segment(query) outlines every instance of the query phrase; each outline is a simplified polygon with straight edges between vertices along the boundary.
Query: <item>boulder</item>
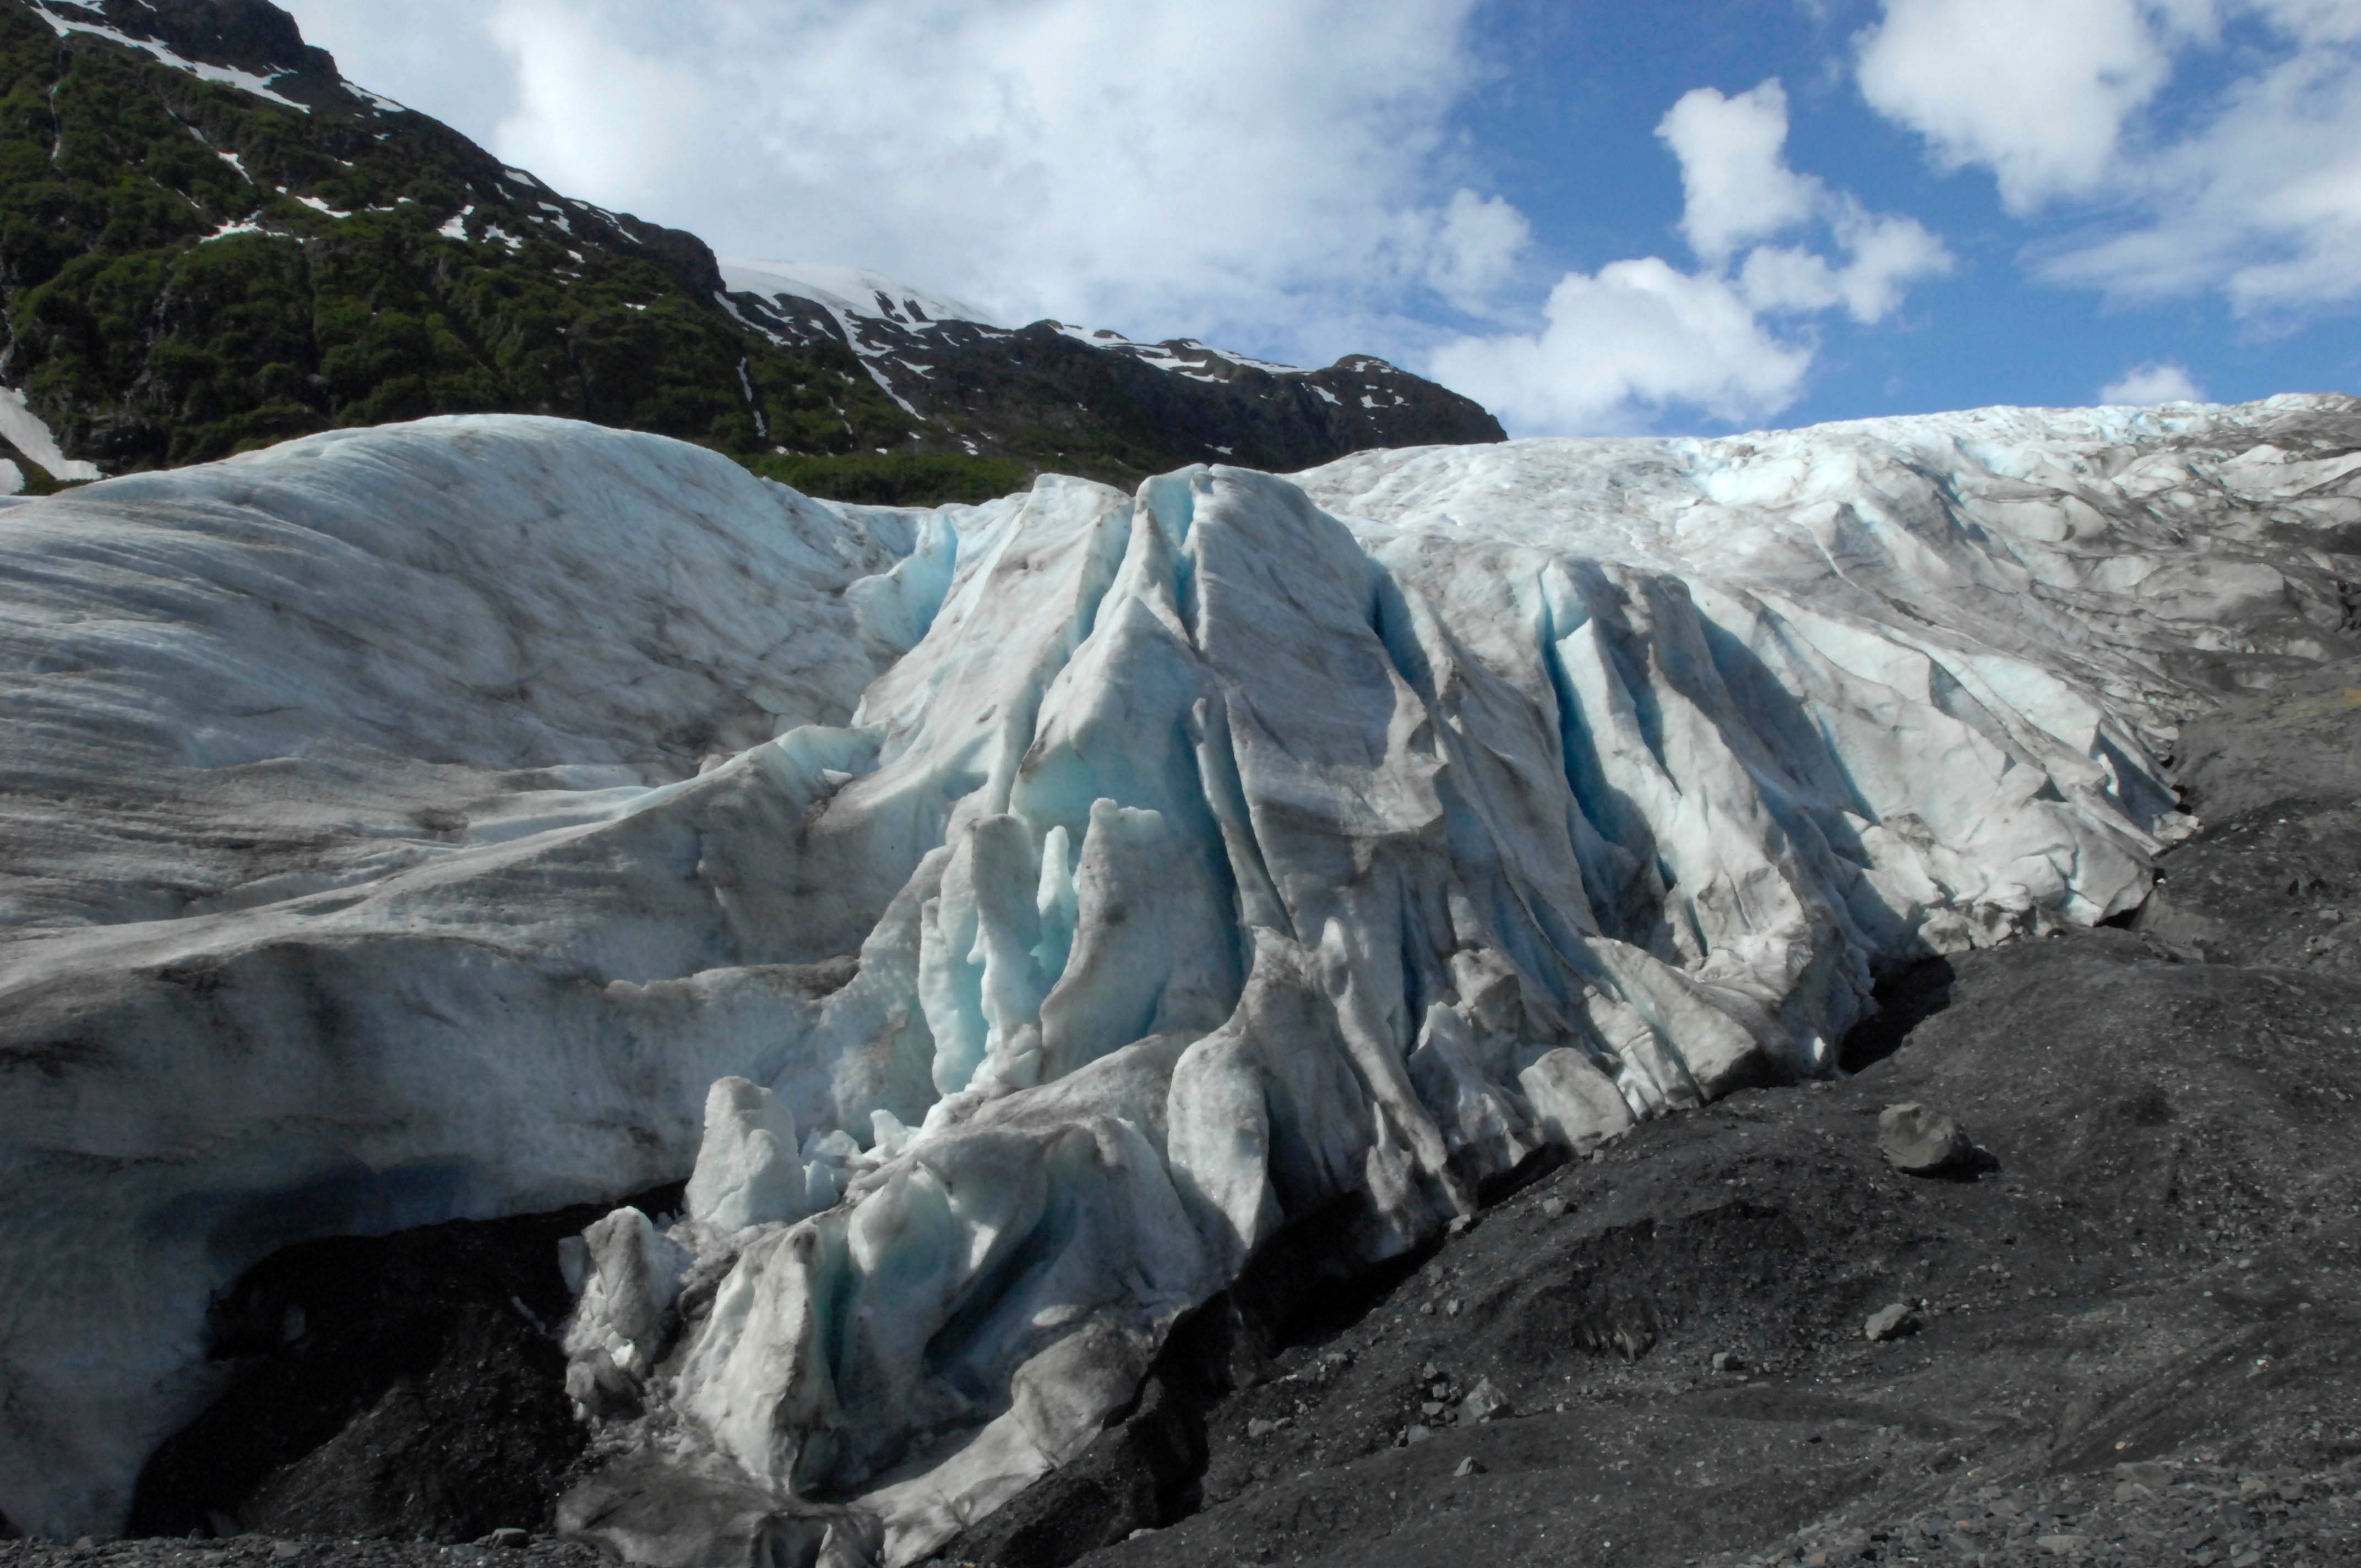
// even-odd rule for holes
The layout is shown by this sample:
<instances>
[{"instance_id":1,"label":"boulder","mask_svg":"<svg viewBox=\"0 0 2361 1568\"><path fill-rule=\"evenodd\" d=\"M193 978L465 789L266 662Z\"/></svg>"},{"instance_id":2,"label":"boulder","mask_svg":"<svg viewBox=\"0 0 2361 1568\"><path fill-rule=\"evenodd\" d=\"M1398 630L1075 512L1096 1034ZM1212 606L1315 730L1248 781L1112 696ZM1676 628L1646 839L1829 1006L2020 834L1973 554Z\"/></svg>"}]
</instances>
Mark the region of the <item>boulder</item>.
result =
<instances>
[{"instance_id":1,"label":"boulder","mask_svg":"<svg viewBox=\"0 0 2361 1568\"><path fill-rule=\"evenodd\" d=\"M1915 1331L1919 1323L1915 1310L1907 1302L1894 1302L1872 1314L1864 1325L1864 1337L1872 1342L1883 1342L1900 1338Z\"/></svg>"},{"instance_id":2,"label":"boulder","mask_svg":"<svg viewBox=\"0 0 2361 1568\"><path fill-rule=\"evenodd\" d=\"M1933 1175L1967 1168L1976 1151L1966 1131L1957 1121L1913 1102L1887 1106L1880 1114L1878 1141L1881 1153L1891 1167L1912 1175Z\"/></svg>"}]
</instances>

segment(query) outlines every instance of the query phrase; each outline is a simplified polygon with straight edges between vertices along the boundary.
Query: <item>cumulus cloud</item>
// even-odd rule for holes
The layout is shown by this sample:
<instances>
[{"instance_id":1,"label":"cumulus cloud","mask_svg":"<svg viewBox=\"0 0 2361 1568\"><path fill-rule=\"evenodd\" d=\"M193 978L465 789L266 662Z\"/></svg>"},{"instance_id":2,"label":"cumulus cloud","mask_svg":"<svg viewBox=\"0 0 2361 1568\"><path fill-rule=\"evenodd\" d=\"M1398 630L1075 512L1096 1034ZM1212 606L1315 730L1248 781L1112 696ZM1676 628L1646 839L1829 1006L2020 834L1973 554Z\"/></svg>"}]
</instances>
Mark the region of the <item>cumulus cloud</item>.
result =
<instances>
[{"instance_id":1,"label":"cumulus cloud","mask_svg":"<svg viewBox=\"0 0 2361 1568\"><path fill-rule=\"evenodd\" d=\"M647 25L653 16L618 27L576 26L582 6L565 0L500 0L486 12L485 29L515 63L516 101L497 129L495 148L511 162L533 170L559 189L619 206L661 210L685 184L693 191L708 178L697 167L718 149L715 134L729 135L700 98L708 66L660 48L660 29Z\"/></svg>"},{"instance_id":2,"label":"cumulus cloud","mask_svg":"<svg viewBox=\"0 0 2361 1568\"><path fill-rule=\"evenodd\" d=\"M2349 37L2311 37L2296 54L2235 84L2219 114L2200 133L2124 170L2125 185L2139 194L2148 221L2044 257L2037 271L2051 281L2098 287L2115 298L2137 302L2218 289L2242 316L2279 313L2361 298L2361 55Z\"/></svg>"},{"instance_id":3,"label":"cumulus cloud","mask_svg":"<svg viewBox=\"0 0 2361 1568\"><path fill-rule=\"evenodd\" d=\"M1499 197L1482 198L1462 188L1434 217L1434 239L1422 272L1427 281L1456 308L1471 311L1486 310L1495 294L1513 278L1532 237L1529 219L1512 204Z\"/></svg>"},{"instance_id":4,"label":"cumulus cloud","mask_svg":"<svg viewBox=\"0 0 2361 1568\"><path fill-rule=\"evenodd\" d=\"M2007 207L2024 214L2056 196L2086 194L2100 188L2111 174L2126 120L2154 96L2170 76L2170 57L2148 10L2135 0L1885 0L1883 19L1860 39L1859 81L1864 95L1878 112L1925 135L1939 161L1952 170L1977 163L1993 170Z\"/></svg>"},{"instance_id":5,"label":"cumulus cloud","mask_svg":"<svg viewBox=\"0 0 2361 1568\"><path fill-rule=\"evenodd\" d=\"M2204 400L2204 393L2185 366L2172 362L2150 362L2135 367L2098 393L2100 403L2111 405L2149 406L2170 402Z\"/></svg>"},{"instance_id":6,"label":"cumulus cloud","mask_svg":"<svg viewBox=\"0 0 2361 1568\"><path fill-rule=\"evenodd\" d=\"M1789 126L1788 104L1782 82L1773 78L1733 98L1710 88L1696 90L1681 98L1660 124L1656 134L1671 147L1681 164L1686 201L1682 229L1694 252L1711 265L1720 266L1741 243L1774 236L1811 219L1824 195L1819 181L1797 174L1785 164L1784 148Z\"/></svg>"},{"instance_id":7,"label":"cumulus cloud","mask_svg":"<svg viewBox=\"0 0 2361 1568\"><path fill-rule=\"evenodd\" d=\"M1681 272L1659 258L1610 263L1595 276L1568 272L1552 291L1539 333L1459 340L1437 352L1432 368L1441 379L1485 403L1523 432L1608 433L1645 428L1655 411L1673 403L1692 405L1719 419L1737 422L1764 418L1790 405L1799 395L1813 359L1811 349L1776 339L1734 287L1719 277Z\"/></svg>"},{"instance_id":8,"label":"cumulus cloud","mask_svg":"<svg viewBox=\"0 0 2361 1568\"><path fill-rule=\"evenodd\" d=\"M1685 94L1657 129L1680 161L1686 201L1682 230L1702 266L1690 273L1657 258L1614 262L1593 274L1569 271L1554 289L1534 330L1459 338L1433 356L1432 373L1491 407L1516 433L1605 433L1648 429L1669 407L1684 406L1731 423L1765 420L1793 405L1805 390L1817 351L1806 317L1836 309L1868 325L1898 309L1908 283L1949 271L1953 260L1940 240L1912 218L1876 214L1787 165L1788 103L1775 78L1732 98L1708 88ZM1824 230L1828 248L1757 244L1809 226ZM1784 334L1766 318L1788 317Z\"/></svg>"},{"instance_id":9,"label":"cumulus cloud","mask_svg":"<svg viewBox=\"0 0 2361 1568\"><path fill-rule=\"evenodd\" d=\"M1813 361L1817 319L1834 312L1868 324L1889 317L1910 284L1950 265L1940 241L1911 219L1873 214L1785 161L1788 97L1775 79L1735 96L1703 88L1675 104L1657 132L1679 162L1692 269L1653 257L1565 274L1537 312L1528 308L1532 229L1524 214L1470 177L1451 119L1485 79L1468 34L1479 0L290 0L305 26L371 85L444 116L567 192L698 232L722 252L868 267L976 303L1004 321L1054 316L1148 336L1188 334L1301 363L1368 348L1406 358L1486 400L1519 430L1632 429L1680 406L1734 422L1770 417L1799 397ZM1498 324L1428 357L1439 312Z\"/></svg>"},{"instance_id":10,"label":"cumulus cloud","mask_svg":"<svg viewBox=\"0 0 2361 1568\"><path fill-rule=\"evenodd\" d=\"M2361 298L2361 0L1884 0L1883 20L1860 38L1859 77L1865 97L1883 115L1923 134L1940 165L1989 169L2007 206L2020 214L2092 202L2097 227L2035 256L2036 275L2132 302L2218 290L2242 316L2279 315ZM2182 62L2199 56L2230 71L2231 83L2209 103L2177 103L2165 90ZM2191 110L2176 132L2156 123L2165 107Z\"/></svg>"},{"instance_id":11,"label":"cumulus cloud","mask_svg":"<svg viewBox=\"0 0 2361 1568\"><path fill-rule=\"evenodd\" d=\"M1479 79L1467 26L1477 0L478 0L466 27L510 67L513 86L488 136L495 151L574 194L697 231L722 252L862 266L965 298L1016 322L1050 315L1150 335L1187 333L1281 356L1328 356L1393 336L1438 299L1466 309L1514 277L1529 235L1522 214L1472 188L1446 136L1448 117ZM381 0L294 0L306 25L347 26Z\"/></svg>"},{"instance_id":12,"label":"cumulus cloud","mask_svg":"<svg viewBox=\"0 0 2361 1568\"><path fill-rule=\"evenodd\" d=\"M1841 307L1855 322L1872 325L1900 307L1908 283L1950 271L1953 262L1946 246L1915 219L1869 214L1849 200L1842 200L1830 222L1835 238L1848 258L1840 266L1814 252L1795 247L1758 247L1747 257L1739 278L1741 291L1754 308L1769 312L1818 312Z\"/></svg>"}]
</instances>

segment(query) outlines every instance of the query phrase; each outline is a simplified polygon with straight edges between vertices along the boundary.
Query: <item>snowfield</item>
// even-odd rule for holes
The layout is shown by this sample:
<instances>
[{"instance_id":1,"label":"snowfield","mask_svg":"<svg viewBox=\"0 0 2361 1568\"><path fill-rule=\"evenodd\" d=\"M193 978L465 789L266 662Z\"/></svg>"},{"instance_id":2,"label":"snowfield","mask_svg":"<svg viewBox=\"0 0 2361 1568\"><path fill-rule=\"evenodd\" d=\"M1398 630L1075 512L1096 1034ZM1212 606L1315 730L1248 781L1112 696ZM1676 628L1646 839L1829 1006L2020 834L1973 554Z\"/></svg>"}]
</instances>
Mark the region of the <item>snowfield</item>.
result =
<instances>
[{"instance_id":1,"label":"snowfield","mask_svg":"<svg viewBox=\"0 0 2361 1568\"><path fill-rule=\"evenodd\" d=\"M1478 1184L1553 1143L1576 1152L1741 1084L1827 1073L1883 960L2111 918L2143 900L2158 845L2187 829L2164 777L2176 722L2202 704L2188 659L2303 661L2355 610L2327 558L2361 531L2361 456L2315 433L2354 415L2351 399L2290 398L2240 408L1975 412L1713 440L1547 441L1367 454L1291 478L1214 466L1155 478L1134 496L1057 477L992 505L921 513L812 502L686 444L549 420L476 417L315 437L203 469L112 480L0 517L0 1512L55 1537L118 1525L144 1455L204 1402L206 1299L271 1250L314 1235L554 1208L696 1175L676 1224L619 1212L575 1246L574 1391L626 1456L566 1505L578 1530L651 1563L832 1539L840 1562L910 1563L1082 1446L1132 1391L1167 1329L1292 1219L1341 1213L1364 1257L1398 1254L1473 1207Z\"/></svg>"}]
</instances>

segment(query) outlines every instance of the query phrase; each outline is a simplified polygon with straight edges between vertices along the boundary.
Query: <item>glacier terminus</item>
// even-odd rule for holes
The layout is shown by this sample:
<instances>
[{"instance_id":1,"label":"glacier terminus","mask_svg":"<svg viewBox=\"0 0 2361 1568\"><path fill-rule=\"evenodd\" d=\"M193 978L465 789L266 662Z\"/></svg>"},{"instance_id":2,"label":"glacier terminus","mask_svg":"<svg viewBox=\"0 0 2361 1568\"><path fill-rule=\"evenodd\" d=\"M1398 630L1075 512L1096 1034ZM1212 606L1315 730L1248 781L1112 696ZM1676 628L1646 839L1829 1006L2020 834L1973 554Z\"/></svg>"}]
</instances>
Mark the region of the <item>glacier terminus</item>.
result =
<instances>
[{"instance_id":1,"label":"glacier terminus","mask_svg":"<svg viewBox=\"0 0 2361 1568\"><path fill-rule=\"evenodd\" d=\"M52 1537L119 1529L141 1464L218 1386L204 1354L207 1301L263 1256L305 1238L555 1209L690 1179L683 1213L619 1209L566 1246L568 1385L602 1462L560 1508L568 1528L642 1562L913 1563L1079 1452L1134 1392L1167 1332L1290 1225L1324 1224L1363 1262L1399 1256L1475 1209L1487 1181L1749 1086L1829 1076L1885 965L2121 917L2147 897L2158 850L2191 830L2169 783L2176 732L2225 667L2311 662L2357 608L2329 558L2361 530L2361 402L2296 396L2241 407L1976 411L1711 439L1551 440L1363 453L1293 477L1198 466L1125 491L1053 475L992 504L910 511L811 500L683 443L532 417L454 418L316 436L205 467L119 478L0 511L0 1512Z\"/></svg>"}]
</instances>

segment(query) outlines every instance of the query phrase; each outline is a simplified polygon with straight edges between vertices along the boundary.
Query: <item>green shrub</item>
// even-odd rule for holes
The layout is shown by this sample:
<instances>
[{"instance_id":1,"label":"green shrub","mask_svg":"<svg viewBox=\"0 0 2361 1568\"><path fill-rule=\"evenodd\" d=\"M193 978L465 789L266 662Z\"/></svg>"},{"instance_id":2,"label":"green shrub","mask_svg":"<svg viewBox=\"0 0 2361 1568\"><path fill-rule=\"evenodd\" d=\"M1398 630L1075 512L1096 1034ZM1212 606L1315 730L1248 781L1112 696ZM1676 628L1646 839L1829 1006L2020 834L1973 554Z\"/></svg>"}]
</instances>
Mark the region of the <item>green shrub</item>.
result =
<instances>
[{"instance_id":1,"label":"green shrub","mask_svg":"<svg viewBox=\"0 0 2361 1568\"><path fill-rule=\"evenodd\" d=\"M978 504L1026 488L1034 476L1026 464L1013 460L935 453L870 453L822 456L767 455L742 460L754 472L817 498L870 505L928 507L950 503Z\"/></svg>"}]
</instances>

